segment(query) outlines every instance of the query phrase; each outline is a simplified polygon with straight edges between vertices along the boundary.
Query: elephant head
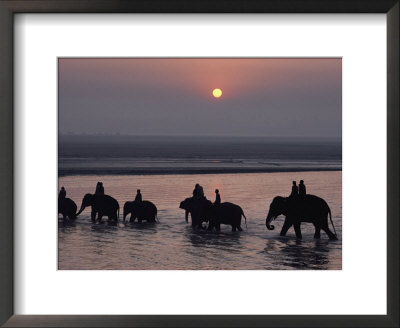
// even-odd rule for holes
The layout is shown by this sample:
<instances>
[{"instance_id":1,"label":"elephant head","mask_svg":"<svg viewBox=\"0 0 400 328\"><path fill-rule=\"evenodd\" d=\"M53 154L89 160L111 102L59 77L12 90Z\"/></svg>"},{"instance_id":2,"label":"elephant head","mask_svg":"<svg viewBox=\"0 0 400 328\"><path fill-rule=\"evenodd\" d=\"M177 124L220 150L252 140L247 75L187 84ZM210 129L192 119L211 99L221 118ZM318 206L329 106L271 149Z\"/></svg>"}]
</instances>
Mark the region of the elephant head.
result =
<instances>
[{"instance_id":1,"label":"elephant head","mask_svg":"<svg viewBox=\"0 0 400 328\"><path fill-rule=\"evenodd\" d=\"M123 210L123 219L125 222L127 214L133 214L131 215L135 216L138 209L143 203L142 202L132 201L128 201L126 202L125 202Z\"/></svg>"},{"instance_id":2,"label":"elephant head","mask_svg":"<svg viewBox=\"0 0 400 328\"><path fill-rule=\"evenodd\" d=\"M186 198L185 200L181 202L179 208L184 209L185 211L185 221L188 222L188 217L190 210L191 212L193 200L192 198Z\"/></svg>"},{"instance_id":3,"label":"elephant head","mask_svg":"<svg viewBox=\"0 0 400 328\"><path fill-rule=\"evenodd\" d=\"M283 197L277 196L279 197L275 197L270 205L269 211L266 220L266 226L268 230L274 230L275 226L270 224L272 220L273 220L280 215L283 214L285 215L286 211L286 205L287 199Z\"/></svg>"},{"instance_id":4,"label":"elephant head","mask_svg":"<svg viewBox=\"0 0 400 328\"><path fill-rule=\"evenodd\" d=\"M86 194L83 199L82 202L81 207L79 211L76 215L78 215L88 206L92 206L94 201L94 195L92 194Z\"/></svg>"},{"instance_id":5,"label":"elephant head","mask_svg":"<svg viewBox=\"0 0 400 328\"><path fill-rule=\"evenodd\" d=\"M188 223L188 214L191 213L192 219L192 225L201 225L201 222L208 222L207 216L212 208L212 202L208 200L204 197L198 199L191 197L186 199L180 203L180 208L185 210L185 219Z\"/></svg>"},{"instance_id":6,"label":"elephant head","mask_svg":"<svg viewBox=\"0 0 400 328\"><path fill-rule=\"evenodd\" d=\"M128 202L130 201L126 202L125 203L123 209L123 221L125 221L126 217L131 211L132 202Z\"/></svg>"}]
</instances>

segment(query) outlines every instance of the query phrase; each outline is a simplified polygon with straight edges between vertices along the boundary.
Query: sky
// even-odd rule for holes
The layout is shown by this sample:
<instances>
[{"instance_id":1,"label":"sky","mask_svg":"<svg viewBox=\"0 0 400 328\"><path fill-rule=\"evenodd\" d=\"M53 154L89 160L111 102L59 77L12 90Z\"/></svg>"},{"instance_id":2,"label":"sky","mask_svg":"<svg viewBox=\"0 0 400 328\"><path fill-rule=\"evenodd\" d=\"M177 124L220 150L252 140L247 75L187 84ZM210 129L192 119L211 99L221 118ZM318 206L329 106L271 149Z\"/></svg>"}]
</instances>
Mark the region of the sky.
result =
<instances>
[{"instance_id":1,"label":"sky","mask_svg":"<svg viewBox=\"0 0 400 328\"><path fill-rule=\"evenodd\" d=\"M238 58L102 58L60 58L59 63L59 134L106 134L200 136L233 136L341 138L342 130L342 62L340 58L308 59ZM222 96L216 99L211 92L216 88L222 89Z\"/></svg>"}]
</instances>

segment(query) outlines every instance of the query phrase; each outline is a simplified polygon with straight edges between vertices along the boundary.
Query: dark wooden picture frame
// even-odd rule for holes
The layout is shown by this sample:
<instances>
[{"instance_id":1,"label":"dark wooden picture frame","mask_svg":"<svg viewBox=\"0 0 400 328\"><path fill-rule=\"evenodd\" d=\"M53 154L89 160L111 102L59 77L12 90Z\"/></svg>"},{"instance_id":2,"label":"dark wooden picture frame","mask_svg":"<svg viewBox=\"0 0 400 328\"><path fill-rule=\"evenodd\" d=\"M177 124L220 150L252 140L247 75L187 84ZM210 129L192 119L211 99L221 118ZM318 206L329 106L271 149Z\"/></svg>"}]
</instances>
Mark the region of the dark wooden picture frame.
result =
<instances>
[{"instance_id":1,"label":"dark wooden picture frame","mask_svg":"<svg viewBox=\"0 0 400 328\"><path fill-rule=\"evenodd\" d=\"M0 235L0 325L7 327L148 327L168 326L185 327L211 326L252 327L399 327L399 166L399 7L399 0L223 0L81 0L0 0ZM125 315L121 316L43 315L14 315L13 220L14 197L13 192L14 175L13 82L13 16L18 13L384 13L387 17L387 315L358 316L354 315L305 315L213 316L162 315L156 316Z\"/></svg>"}]
</instances>

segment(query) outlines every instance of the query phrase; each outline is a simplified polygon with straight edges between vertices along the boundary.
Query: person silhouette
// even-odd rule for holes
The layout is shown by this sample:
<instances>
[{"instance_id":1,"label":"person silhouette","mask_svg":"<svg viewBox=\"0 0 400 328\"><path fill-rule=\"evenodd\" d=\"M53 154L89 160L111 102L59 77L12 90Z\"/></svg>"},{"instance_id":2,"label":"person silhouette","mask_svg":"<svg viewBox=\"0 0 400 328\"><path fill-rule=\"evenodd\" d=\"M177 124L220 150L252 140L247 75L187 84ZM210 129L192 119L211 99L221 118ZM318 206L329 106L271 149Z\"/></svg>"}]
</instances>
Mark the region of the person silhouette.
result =
<instances>
[{"instance_id":1,"label":"person silhouette","mask_svg":"<svg viewBox=\"0 0 400 328\"><path fill-rule=\"evenodd\" d=\"M198 187L198 198L200 198L204 197L204 193L203 188L200 184Z\"/></svg>"},{"instance_id":2,"label":"person silhouette","mask_svg":"<svg viewBox=\"0 0 400 328\"><path fill-rule=\"evenodd\" d=\"M96 186L95 194L100 194L104 195L104 187L102 182L98 182Z\"/></svg>"},{"instance_id":3,"label":"person silhouette","mask_svg":"<svg viewBox=\"0 0 400 328\"><path fill-rule=\"evenodd\" d=\"M65 186L62 186L60 191L59 194L58 198L61 199L65 199L66 197L66 191L64 187Z\"/></svg>"},{"instance_id":4,"label":"person silhouette","mask_svg":"<svg viewBox=\"0 0 400 328\"><path fill-rule=\"evenodd\" d=\"M201 187L198 183L195 186L195 187L193 191L193 198L198 199L204 197L204 193L202 185Z\"/></svg>"},{"instance_id":5,"label":"person silhouette","mask_svg":"<svg viewBox=\"0 0 400 328\"><path fill-rule=\"evenodd\" d=\"M298 185L299 191L299 195L302 196L306 195L306 187L303 180L300 180L299 187Z\"/></svg>"},{"instance_id":6,"label":"person silhouette","mask_svg":"<svg viewBox=\"0 0 400 328\"><path fill-rule=\"evenodd\" d=\"M298 195L298 188L296 184L296 181L293 181L292 189L291 193L289 197L297 197Z\"/></svg>"},{"instance_id":7,"label":"person silhouette","mask_svg":"<svg viewBox=\"0 0 400 328\"><path fill-rule=\"evenodd\" d=\"M219 192L219 191L217 188L215 191L216 195L216 199L215 200L214 205L220 205L221 203L221 198Z\"/></svg>"},{"instance_id":8,"label":"person silhouette","mask_svg":"<svg viewBox=\"0 0 400 328\"><path fill-rule=\"evenodd\" d=\"M196 184L194 189L193 192L193 198L197 198L198 194L198 190L199 184Z\"/></svg>"},{"instance_id":9,"label":"person silhouette","mask_svg":"<svg viewBox=\"0 0 400 328\"><path fill-rule=\"evenodd\" d=\"M137 189L137 193L135 199L135 201L140 202L142 202L142 197L140 189Z\"/></svg>"}]
</instances>

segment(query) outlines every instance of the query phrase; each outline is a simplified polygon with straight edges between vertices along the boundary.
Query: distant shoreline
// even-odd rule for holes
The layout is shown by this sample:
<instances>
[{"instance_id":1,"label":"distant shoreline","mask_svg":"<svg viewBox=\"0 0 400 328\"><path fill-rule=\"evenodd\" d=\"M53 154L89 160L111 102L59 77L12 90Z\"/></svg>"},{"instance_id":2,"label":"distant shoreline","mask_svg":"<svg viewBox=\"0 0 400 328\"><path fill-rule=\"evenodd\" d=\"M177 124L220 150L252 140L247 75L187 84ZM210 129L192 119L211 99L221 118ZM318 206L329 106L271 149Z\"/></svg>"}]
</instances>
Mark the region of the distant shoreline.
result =
<instances>
[{"instance_id":1,"label":"distant shoreline","mask_svg":"<svg viewBox=\"0 0 400 328\"><path fill-rule=\"evenodd\" d=\"M97 169L60 169L58 172L58 177L92 175L142 175L184 175L207 174L229 174L252 173L276 173L299 172L311 172L334 171L342 171L342 167L333 167L329 168L325 167L309 167L307 168L253 168L255 169L247 168L226 168L220 169L214 168L205 170L204 168L198 169L189 168L187 169L182 168L180 169L145 169L117 168L103 169L105 168Z\"/></svg>"}]
</instances>

